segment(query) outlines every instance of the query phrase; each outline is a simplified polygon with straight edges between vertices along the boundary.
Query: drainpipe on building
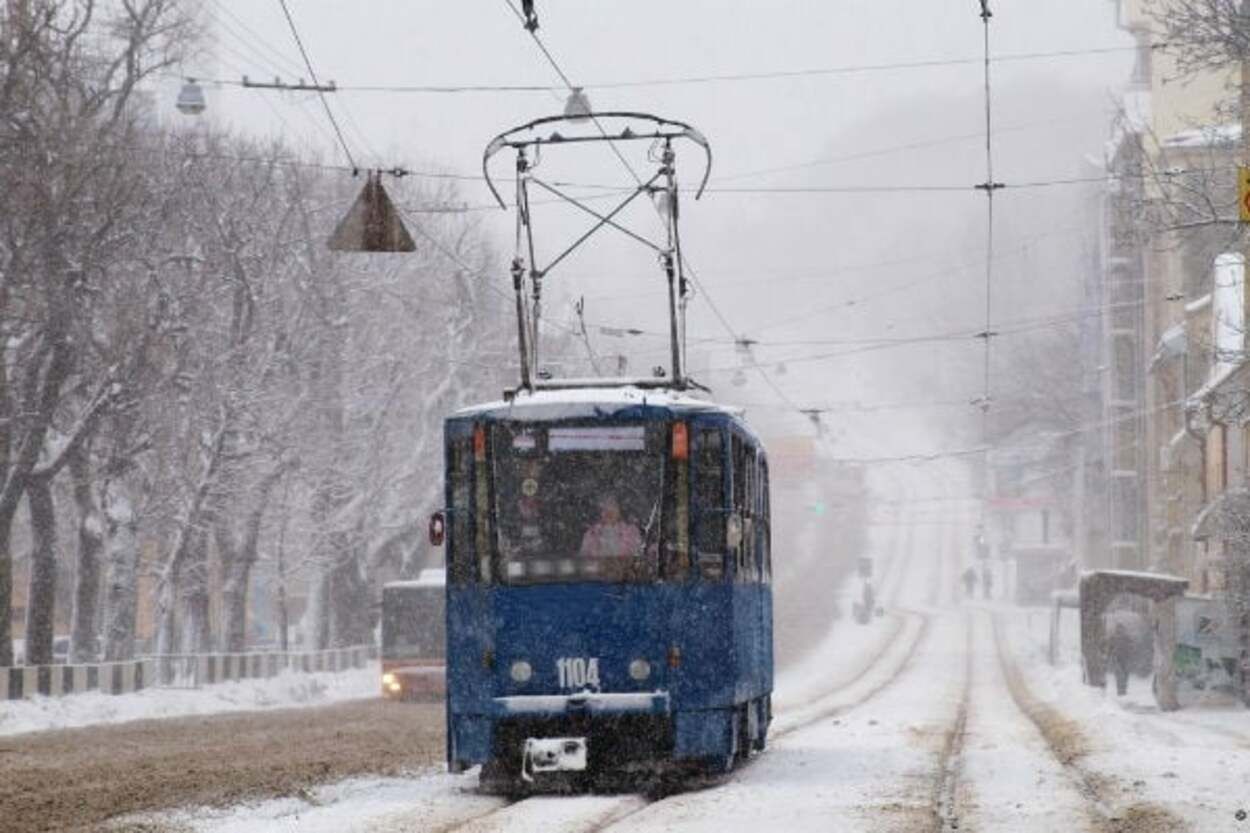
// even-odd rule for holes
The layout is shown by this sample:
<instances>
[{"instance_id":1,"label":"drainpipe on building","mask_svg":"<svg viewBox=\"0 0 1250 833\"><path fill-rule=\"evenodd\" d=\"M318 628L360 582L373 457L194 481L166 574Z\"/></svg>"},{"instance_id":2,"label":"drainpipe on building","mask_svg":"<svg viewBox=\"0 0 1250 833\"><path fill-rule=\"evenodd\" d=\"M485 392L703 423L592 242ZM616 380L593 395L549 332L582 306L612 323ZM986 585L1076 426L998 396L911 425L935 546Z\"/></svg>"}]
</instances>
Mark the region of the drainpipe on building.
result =
<instances>
[{"instance_id":1,"label":"drainpipe on building","mask_svg":"<svg viewBox=\"0 0 1250 833\"><path fill-rule=\"evenodd\" d=\"M1250 561L1246 552L1237 552L1232 562L1232 575L1225 575L1225 585L1232 598L1233 621L1237 628L1239 655L1238 669L1234 676L1240 699L1250 707L1250 615ZM1250 165L1250 53L1243 53L1241 62L1240 113L1243 165ZM1250 242L1243 230L1243 265L1242 280L1243 314L1242 355L1241 360L1245 361L1246 340L1245 329L1250 320L1246 313L1250 311L1250 294L1247 290L1247 279L1250 275ZM1250 21L1250 0L1243 0L1241 11L1242 22Z\"/></svg>"}]
</instances>

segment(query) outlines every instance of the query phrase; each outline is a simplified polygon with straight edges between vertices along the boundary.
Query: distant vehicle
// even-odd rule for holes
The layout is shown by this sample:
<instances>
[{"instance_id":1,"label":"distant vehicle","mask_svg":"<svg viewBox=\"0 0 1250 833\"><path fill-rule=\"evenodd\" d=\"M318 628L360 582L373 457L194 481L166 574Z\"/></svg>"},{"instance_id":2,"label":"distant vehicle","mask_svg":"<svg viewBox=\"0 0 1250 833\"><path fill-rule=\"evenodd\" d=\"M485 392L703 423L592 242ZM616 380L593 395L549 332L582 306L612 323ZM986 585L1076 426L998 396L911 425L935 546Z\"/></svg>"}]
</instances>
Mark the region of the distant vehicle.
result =
<instances>
[{"instance_id":1,"label":"distant vehicle","mask_svg":"<svg viewBox=\"0 0 1250 833\"><path fill-rule=\"evenodd\" d=\"M416 580L390 582L383 586L382 609L382 694L385 698L400 700L425 700L441 698L445 692L445 571L441 568L423 570Z\"/></svg>"}]
</instances>

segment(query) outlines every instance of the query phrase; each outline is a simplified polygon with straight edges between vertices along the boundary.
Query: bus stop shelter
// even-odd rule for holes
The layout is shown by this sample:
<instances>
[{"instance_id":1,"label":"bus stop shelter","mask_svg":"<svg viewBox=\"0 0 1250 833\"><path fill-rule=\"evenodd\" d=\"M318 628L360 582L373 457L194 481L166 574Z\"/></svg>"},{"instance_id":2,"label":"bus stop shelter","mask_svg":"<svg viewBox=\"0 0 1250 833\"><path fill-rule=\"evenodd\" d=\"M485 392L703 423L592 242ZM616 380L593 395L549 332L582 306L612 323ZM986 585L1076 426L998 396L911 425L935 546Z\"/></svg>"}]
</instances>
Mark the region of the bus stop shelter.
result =
<instances>
[{"instance_id":1,"label":"bus stop shelter","mask_svg":"<svg viewBox=\"0 0 1250 833\"><path fill-rule=\"evenodd\" d=\"M1188 587L1188 579L1172 575L1120 570L1098 570L1082 574L1079 584L1082 665L1084 681L1090 686L1105 687L1107 667L1105 616L1108 606L1117 595L1128 594L1146 598L1155 603L1157 613L1161 603L1182 596ZM1156 657L1171 657L1174 640L1174 616L1157 616L1157 621L1170 623L1171 627L1156 626ZM1161 639L1167 644L1159 645Z\"/></svg>"}]
</instances>

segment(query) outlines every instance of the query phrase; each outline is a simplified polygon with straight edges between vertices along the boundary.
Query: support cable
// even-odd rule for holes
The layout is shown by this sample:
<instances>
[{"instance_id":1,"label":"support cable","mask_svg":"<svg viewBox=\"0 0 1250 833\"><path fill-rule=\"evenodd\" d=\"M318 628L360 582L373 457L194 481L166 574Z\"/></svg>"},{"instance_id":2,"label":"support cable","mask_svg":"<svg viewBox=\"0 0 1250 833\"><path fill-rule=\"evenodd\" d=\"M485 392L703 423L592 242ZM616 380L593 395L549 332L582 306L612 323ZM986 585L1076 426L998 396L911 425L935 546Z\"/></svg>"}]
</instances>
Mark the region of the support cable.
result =
<instances>
[{"instance_id":1,"label":"support cable","mask_svg":"<svg viewBox=\"0 0 1250 833\"><path fill-rule=\"evenodd\" d=\"M287 4L286 0L278 0L286 18L295 41L314 86L321 86ZM318 89L318 95L327 116L333 128L347 160L353 170L353 175L357 174L358 168L345 139L344 135L328 103L324 91Z\"/></svg>"}]
</instances>

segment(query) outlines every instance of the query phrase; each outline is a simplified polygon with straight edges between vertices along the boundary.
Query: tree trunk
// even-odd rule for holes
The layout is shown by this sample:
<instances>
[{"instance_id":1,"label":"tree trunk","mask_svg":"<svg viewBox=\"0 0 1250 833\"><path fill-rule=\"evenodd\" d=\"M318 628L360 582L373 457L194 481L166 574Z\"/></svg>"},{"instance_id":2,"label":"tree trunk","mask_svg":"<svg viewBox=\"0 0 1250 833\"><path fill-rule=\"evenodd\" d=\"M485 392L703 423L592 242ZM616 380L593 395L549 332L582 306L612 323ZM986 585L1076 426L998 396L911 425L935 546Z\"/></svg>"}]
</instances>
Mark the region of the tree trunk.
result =
<instances>
[{"instance_id":1,"label":"tree trunk","mask_svg":"<svg viewBox=\"0 0 1250 833\"><path fill-rule=\"evenodd\" d=\"M206 535L200 531L194 532L191 554L183 574L185 589L183 596L184 614L181 630L181 652L191 654L209 652L212 648L209 582L209 571Z\"/></svg>"},{"instance_id":2,"label":"tree trunk","mask_svg":"<svg viewBox=\"0 0 1250 833\"><path fill-rule=\"evenodd\" d=\"M236 541L224 514L217 526L217 540L223 575L222 591L225 644L227 651L240 652L246 650L247 632L247 609L251 570L258 559L260 529L272 490L285 472L285 466L280 463L260 480L252 494L251 510L245 519L241 540Z\"/></svg>"},{"instance_id":3,"label":"tree trunk","mask_svg":"<svg viewBox=\"0 0 1250 833\"><path fill-rule=\"evenodd\" d=\"M78 514L78 544L74 602L72 614L70 662L85 663L97 661L99 652L96 626L100 586L100 556L104 542L104 524L91 487L91 470L86 454L78 450L70 457L69 466L73 483L73 492Z\"/></svg>"},{"instance_id":4,"label":"tree trunk","mask_svg":"<svg viewBox=\"0 0 1250 833\"><path fill-rule=\"evenodd\" d=\"M364 577L361 559L348 540L341 540L345 550L341 563L332 571L329 586L329 600L331 615L330 647L345 647L369 642L371 621L370 589ZM335 535L336 539L347 539L346 535Z\"/></svg>"},{"instance_id":5,"label":"tree trunk","mask_svg":"<svg viewBox=\"0 0 1250 833\"><path fill-rule=\"evenodd\" d=\"M207 578L204 528L212 525L212 509L209 505L211 488L217 482L225 446L232 421L231 413L225 411L206 457L203 471L181 524L172 550L163 568L157 606L157 640L156 653L160 655L172 653L175 634L176 616L184 570L188 565L203 564L205 572L200 583L203 593L202 600L193 593L188 594L188 612L193 618L191 632L183 637L183 643L206 646L209 641L201 629L208 627ZM190 587L194 590L194 583L188 583Z\"/></svg>"},{"instance_id":6,"label":"tree trunk","mask_svg":"<svg viewBox=\"0 0 1250 833\"><path fill-rule=\"evenodd\" d=\"M328 567L322 567L315 577L301 624L301 629L306 642L305 649L310 650L323 650L330 647L331 627L331 620L329 599L330 575L332 570Z\"/></svg>"},{"instance_id":7,"label":"tree trunk","mask_svg":"<svg viewBox=\"0 0 1250 833\"><path fill-rule=\"evenodd\" d=\"M108 532L106 556L108 571L106 583L103 637L103 659L108 662L131 660L135 652L139 551L134 514L127 489L122 481L113 481L105 492L105 514Z\"/></svg>"},{"instance_id":8,"label":"tree trunk","mask_svg":"<svg viewBox=\"0 0 1250 833\"><path fill-rule=\"evenodd\" d=\"M11 549L11 517L0 514L0 668L12 666L14 662L11 628L12 568Z\"/></svg>"},{"instance_id":9,"label":"tree trunk","mask_svg":"<svg viewBox=\"0 0 1250 833\"><path fill-rule=\"evenodd\" d=\"M32 537L31 560L26 626L26 664L31 665L47 665L52 663L54 628L56 575L56 521L50 481L44 478L32 478L27 485L26 492Z\"/></svg>"}]
</instances>

